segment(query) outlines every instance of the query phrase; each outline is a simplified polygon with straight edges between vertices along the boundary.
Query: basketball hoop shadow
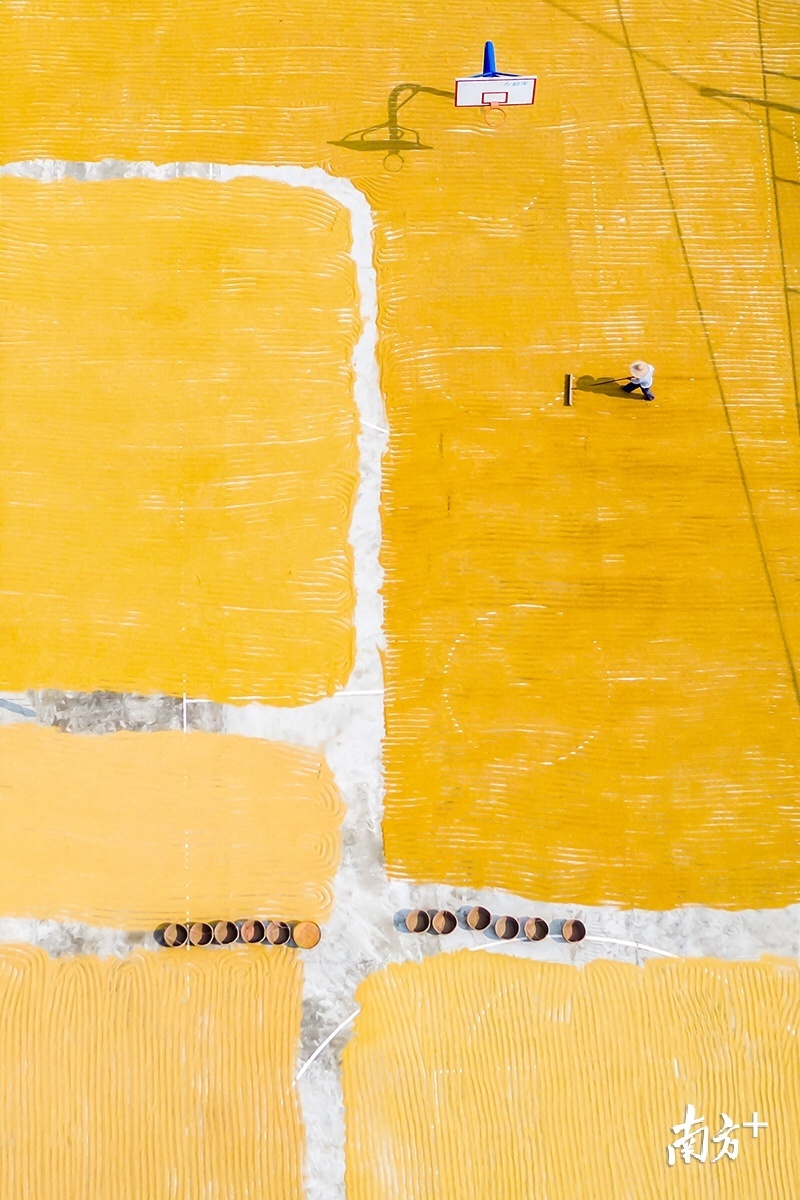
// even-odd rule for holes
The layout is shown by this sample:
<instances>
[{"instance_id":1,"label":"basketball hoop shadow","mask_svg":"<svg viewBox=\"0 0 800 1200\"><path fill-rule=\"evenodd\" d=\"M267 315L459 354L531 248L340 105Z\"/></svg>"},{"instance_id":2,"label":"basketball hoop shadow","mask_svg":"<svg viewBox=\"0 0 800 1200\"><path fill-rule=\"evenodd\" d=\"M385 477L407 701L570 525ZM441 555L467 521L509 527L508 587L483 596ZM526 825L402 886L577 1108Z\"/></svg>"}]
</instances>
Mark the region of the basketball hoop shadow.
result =
<instances>
[{"instance_id":1,"label":"basketball hoop shadow","mask_svg":"<svg viewBox=\"0 0 800 1200\"><path fill-rule=\"evenodd\" d=\"M381 123L348 134L342 139L327 143L351 150L361 152L384 151L383 167L390 172L398 172L404 164L403 153L433 149L421 142L420 135L416 130L401 126L398 121L398 111L419 93L423 93L453 99L455 93L418 84L403 83L396 86L388 97L388 119ZM386 136L376 136L386 130Z\"/></svg>"}]
</instances>

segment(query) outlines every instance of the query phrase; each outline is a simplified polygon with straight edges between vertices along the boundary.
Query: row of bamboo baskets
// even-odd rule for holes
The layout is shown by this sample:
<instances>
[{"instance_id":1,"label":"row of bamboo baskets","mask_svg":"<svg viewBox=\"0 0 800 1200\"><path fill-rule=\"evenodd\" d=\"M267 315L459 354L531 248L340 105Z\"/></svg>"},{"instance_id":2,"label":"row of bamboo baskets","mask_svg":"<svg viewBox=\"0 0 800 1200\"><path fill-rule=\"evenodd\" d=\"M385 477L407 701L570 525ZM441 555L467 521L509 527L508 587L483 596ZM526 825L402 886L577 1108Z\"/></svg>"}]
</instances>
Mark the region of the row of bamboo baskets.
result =
<instances>
[{"instance_id":1,"label":"row of bamboo baskets","mask_svg":"<svg viewBox=\"0 0 800 1200\"><path fill-rule=\"evenodd\" d=\"M531 942L541 942L549 936L557 940L572 943L581 942L586 936L585 924L578 919L556 920L549 923L539 916L519 917L506 914L495 915L483 906L463 907L457 912L446 909L420 909L402 910L395 915L395 927L401 931L416 934L450 935L459 927L474 933L483 933L486 937L503 941L519 939Z\"/></svg>"},{"instance_id":2,"label":"row of bamboo baskets","mask_svg":"<svg viewBox=\"0 0 800 1200\"><path fill-rule=\"evenodd\" d=\"M199 921L191 922L165 922L154 931L155 940L159 945L168 948L219 946L230 946L235 944L285 946L303 949L313 949L321 940L321 929L315 922L307 921L292 922L254 918L250 918L240 921L221 920L214 922Z\"/></svg>"}]
</instances>

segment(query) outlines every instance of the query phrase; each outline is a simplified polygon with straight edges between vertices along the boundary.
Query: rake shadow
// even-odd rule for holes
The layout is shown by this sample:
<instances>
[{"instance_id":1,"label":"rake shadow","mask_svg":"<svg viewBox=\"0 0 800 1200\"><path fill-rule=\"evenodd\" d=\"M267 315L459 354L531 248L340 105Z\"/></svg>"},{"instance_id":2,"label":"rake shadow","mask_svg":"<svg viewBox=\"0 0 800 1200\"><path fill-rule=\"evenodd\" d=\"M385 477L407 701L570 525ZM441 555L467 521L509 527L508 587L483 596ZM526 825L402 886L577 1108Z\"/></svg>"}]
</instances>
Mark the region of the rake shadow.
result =
<instances>
[{"instance_id":1,"label":"rake shadow","mask_svg":"<svg viewBox=\"0 0 800 1200\"><path fill-rule=\"evenodd\" d=\"M573 387L575 391L606 395L621 398L643 399L640 393L626 393L620 384L601 377L597 379L590 375L583 375L575 380Z\"/></svg>"}]
</instances>

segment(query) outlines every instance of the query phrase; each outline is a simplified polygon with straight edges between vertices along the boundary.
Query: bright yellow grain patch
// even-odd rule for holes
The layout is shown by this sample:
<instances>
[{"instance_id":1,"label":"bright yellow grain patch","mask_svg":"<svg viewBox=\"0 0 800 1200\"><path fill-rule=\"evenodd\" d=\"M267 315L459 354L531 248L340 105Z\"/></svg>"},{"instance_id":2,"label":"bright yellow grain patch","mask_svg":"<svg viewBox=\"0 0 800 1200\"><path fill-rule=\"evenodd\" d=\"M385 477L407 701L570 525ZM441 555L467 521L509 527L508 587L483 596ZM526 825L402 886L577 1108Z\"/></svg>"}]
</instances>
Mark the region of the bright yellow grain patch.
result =
<instances>
[{"instance_id":1,"label":"bright yellow grain patch","mask_svg":"<svg viewBox=\"0 0 800 1200\"><path fill-rule=\"evenodd\" d=\"M401 124L428 149L409 152L398 176L383 171L384 150L360 153L330 143L387 120L390 89L406 81L442 89L478 66L486 27L485 0L463 0L457 18L422 1L341 6L301 0L280 11L243 2L144 0L112 20L102 0L20 0L3 10L7 65L1 138L8 159L33 155L315 163L356 180L375 210L382 372L391 432L382 511L387 643L385 855L394 876L504 887L552 899L665 907L691 901L731 907L783 905L800 895L797 660L800 656L800 442L788 310L800 359L797 294L800 228L793 215L798 182L797 20L789 0L760 0L761 30L752 9L729 0L676 1L666 14L662 0L539 5L516 0L494 7L491 26L501 70L539 72L538 102L491 132L475 112L456 112L445 96L402 94ZM622 375L637 355L656 364L654 405L588 387L589 381ZM571 411L559 399L566 370L580 379ZM365 135L367 144L389 137L387 126ZM740 101L703 92L709 88L751 97Z\"/></svg>"},{"instance_id":2,"label":"bright yellow grain patch","mask_svg":"<svg viewBox=\"0 0 800 1200\"><path fill-rule=\"evenodd\" d=\"M734 64L744 90L760 87L759 47L751 14L728 4L679 7L667 23L656 0L634 0L624 28L614 7L581 4L579 21L553 6L537 15L536 40L500 42L508 69L539 68L542 86L534 113L510 112L502 133L436 137L436 153L414 157L385 203L387 221L402 193L407 231L401 243L379 243L379 268L389 306L403 318L404 343L385 346L392 441L384 530L388 642L386 855L392 875L501 887L532 896L664 908L691 901L730 907L789 904L800 892L797 855L800 730L796 669L800 653L800 443L767 149L760 123L698 92L699 82L723 86ZM640 354L656 365L653 405L589 384L624 374ZM563 408L560 389L566 370L576 375L575 408ZM625 29L638 47L640 81L624 43Z\"/></svg>"},{"instance_id":3,"label":"bright yellow grain patch","mask_svg":"<svg viewBox=\"0 0 800 1200\"><path fill-rule=\"evenodd\" d=\"M302 1127L292 1080L296 1065L301 1009L301 964L289 952L252 949L218 954L202 950L172 954L137 952L124 961L86 957L52 960L32 947L6 946L0 950L0 1049L4 1071L0 1099L0 1192L6 1200L200 1200L212 1196L275 1200L298 1200L302 1195Z\"/></svg>"},{"instance_id":4,"label":"bright yellow grain patch","mask_svg":"<svg viewBox=\"0 0 800 1200\"><path fill-rule=\"evenodd\" d=\"M320 192L250 179L223 184L195 180L34 183L6 177L0 181L0 318L3 536L0 545L0 687L186 693L221 700L258 698L282 705L306 702L330 693L347 680L354 653L352 562L346 536L358 473L351 358L360 327L347 212Z\"/></svg>"},{"instance_id":5,"label":"bright yellow grain patch","mask_svg":"<svg viewBox=\"0 0 800 1200\"><path fill-rule=\"evenodd\" d=\"M333 903L333 878L340 859L340 825L344 808L329 769L320 754L287 745L231 735L170 732L74 736L26 725L0 728L0 910L4 915L81 921L125 929L146 929L168 919L234 919L256 914L326 920Z\"/></svg>"},{"instance_id":6,"label":"bright yellow grain patch","mask_svg":"<svg viewBox=\"0 0 800 1200\"><path fill-rule=\"evenodd\" d=\"M792 1195L800 1170L800 1147L795 1133L800 1116L798 1026L800 1022L800 972L795 964L704 961L648 962L646 969L607 962L577 968L464 952L390 968L369 978L357 992L361 1007L353 1039L344 1051L348 1200L472 1200L491 1197L506 1200L708 1200ZM667 1147L676 1138L670 1128L683 1120L689 1103L717 1135L723 1111L739 1126L757 1111L770 1127L755 1139L750 1129L740 1129L737 1160L710 1161L722 1147L709 1142L708 1161L668 1165Z\"/></svg>"}]
</instances>

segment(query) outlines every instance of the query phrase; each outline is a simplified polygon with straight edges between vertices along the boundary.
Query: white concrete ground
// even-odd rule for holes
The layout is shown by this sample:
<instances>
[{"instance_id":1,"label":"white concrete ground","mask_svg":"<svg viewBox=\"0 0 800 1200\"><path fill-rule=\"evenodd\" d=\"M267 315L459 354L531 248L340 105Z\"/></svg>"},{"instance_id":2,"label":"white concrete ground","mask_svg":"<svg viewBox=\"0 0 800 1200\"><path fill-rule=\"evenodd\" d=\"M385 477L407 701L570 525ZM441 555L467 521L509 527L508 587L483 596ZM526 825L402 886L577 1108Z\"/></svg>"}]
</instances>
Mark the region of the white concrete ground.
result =
<instances>
[{"instance_id":1,"label":"white concrete ground","mask_svg":"<svg viewBox=\"0 0 800 1200\"><path fill-rule=\"evenodd\" d=\"M336 907L319 947L305 957L304 1012L299 1088L307 1130L307 1194L311 1200L337 1200L344 1195L344 1115L338 1067L341 1049L353 1027L349 1023L304 1071L317 1047L356 1011L355 990L364 977L390 963L466 947L581 965L600 956L636 963L655 953L749 959L768 953L797 957L800 950L800 905L785 910L726 913L700 908L685 908L666 913L548 905L499 892L472 892L436 886L418 887L386 879L381 841L383 704L381 663L382 621L379 506L382 456L388 435L375 358L376 289L372 258L372 223L365 199L346 181L329 178L320 169L229 167L212 164L173 164L160 167L145 163L68 164L42 160L1 169L49 182L66 175L96 181L135 175L163 179L189 175L223 181L241 172L324 190L351 210L354 234L353 253L359 274L364 332L356 356L356 395L361 416L361 479L352 528L357 592L357 660L347 688L330 699L292 711L254 704L243 708L213 705L195 698L145 697L44 692L5 696L0 706L0 723L35 719L73 733L101 733L119 729L203 728L290 741L319 748L325 752L348 808L343 831L343 861L336 880ZM480 902L494 911L559 918L580 915L589 930L587 940L576 948L549 939L538 945L492 943L461 931L446 939L398 934L392 923L395 910L412 907L459 907L466 901ZM0 919L0 940L33 942L58 955L75 953L126 954L135 945L155 946L148 932L135 935L72 924Z\"/></svg>"}]
</instances>

